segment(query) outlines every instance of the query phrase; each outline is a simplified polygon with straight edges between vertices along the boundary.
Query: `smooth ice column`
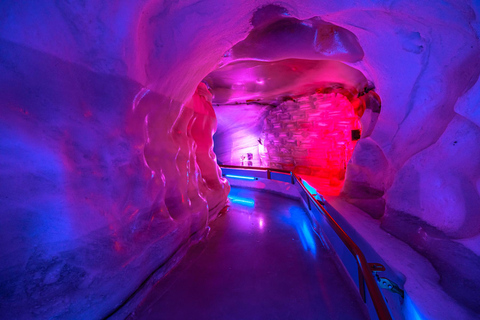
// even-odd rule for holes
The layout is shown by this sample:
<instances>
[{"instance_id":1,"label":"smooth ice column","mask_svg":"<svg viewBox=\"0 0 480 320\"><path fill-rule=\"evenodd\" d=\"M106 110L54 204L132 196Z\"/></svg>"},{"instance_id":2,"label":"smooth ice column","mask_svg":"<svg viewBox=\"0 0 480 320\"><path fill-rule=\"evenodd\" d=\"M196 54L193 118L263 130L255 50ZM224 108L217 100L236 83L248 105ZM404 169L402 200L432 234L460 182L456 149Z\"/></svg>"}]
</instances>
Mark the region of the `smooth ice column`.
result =
<instances>
[{"instance_id":1,"label":"smooth ice column","mask_svg":"<svg viewBox=\"0 0 480 320\"><path fill-rule=\"evenodd\" d=\"M217 127L217 121L213 107L211 103L212 95L208 90L204 83L200 83L195 93L190 101L184 105L186 109L190 109L194 111L194 115L189 125L189 130L196 145L195 156L196 154L196 162L200 170L201 176L199 183L199 188L202 193L206 197L210 212L210 215L214 215L220 211L230 190L230 187L226 179L222 178L221 171L216 162L216 156L213 150L213 135L216 131ZM201 183L202 179L204 183Z\"/></svg>"}]
</instances>

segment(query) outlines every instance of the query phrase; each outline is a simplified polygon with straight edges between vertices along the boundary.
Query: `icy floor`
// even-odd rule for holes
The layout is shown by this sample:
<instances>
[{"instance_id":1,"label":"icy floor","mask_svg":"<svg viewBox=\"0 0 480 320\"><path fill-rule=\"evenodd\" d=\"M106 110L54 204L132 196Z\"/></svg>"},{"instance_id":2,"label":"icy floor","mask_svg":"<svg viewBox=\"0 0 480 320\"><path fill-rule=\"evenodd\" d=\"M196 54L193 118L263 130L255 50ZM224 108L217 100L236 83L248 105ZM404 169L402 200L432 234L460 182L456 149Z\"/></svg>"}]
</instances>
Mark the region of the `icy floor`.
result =
<instances>
[{"instance_id":1,"label":"icy floor","mask_svg":"<svg viewBox=\"0 0 480 320\"><path fill-rule=\"evenodd\" d=\"M367 319L366 308L357 294L354 284L349 282L337 265L331 251L325 248L315 235L300 202L270 193L233 187L230 196L230 210L211 224L211 231L206 241L192 247L180 264L154 286L128 319L335 319Z\"/></svg>"}]
</instances>

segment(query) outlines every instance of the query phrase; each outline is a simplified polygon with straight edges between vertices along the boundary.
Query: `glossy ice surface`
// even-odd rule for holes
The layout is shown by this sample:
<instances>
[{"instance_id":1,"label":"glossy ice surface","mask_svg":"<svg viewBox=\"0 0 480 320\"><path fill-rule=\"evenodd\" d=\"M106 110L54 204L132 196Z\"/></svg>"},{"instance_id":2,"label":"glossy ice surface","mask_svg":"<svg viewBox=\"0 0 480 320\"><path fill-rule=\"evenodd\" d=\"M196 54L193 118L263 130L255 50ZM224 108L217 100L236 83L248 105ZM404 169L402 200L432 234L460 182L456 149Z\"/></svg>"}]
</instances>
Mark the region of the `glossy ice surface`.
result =
<instances>
[{"instance_id":1,"label":"glossy ice surface","mask_svg":"<svg viewBox=\"0 0 480 320\"><path fill-rule=\"evenodd\" d=\"M233 187L229 197L231 202L229 211L211 224L211 231L207 240L191 248L179 265L168 275L154 286L145 298L128 319L334 319L367 319L366 310L353 284L346 281L346 274L337 266L332 252L324 247L311 228L305 212L297 201L272 194Z\"/></svg>"}]
</instances>

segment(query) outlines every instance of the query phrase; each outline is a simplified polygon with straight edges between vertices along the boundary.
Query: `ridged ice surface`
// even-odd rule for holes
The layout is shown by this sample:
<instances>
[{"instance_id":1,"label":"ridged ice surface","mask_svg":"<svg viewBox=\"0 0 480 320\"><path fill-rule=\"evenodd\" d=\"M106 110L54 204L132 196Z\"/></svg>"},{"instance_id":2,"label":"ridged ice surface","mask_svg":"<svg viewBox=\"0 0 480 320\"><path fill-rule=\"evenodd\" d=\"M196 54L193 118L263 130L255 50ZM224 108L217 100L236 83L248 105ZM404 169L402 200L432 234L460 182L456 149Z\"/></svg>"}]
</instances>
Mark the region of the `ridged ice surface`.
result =
<instances>
[{"instance_id":1,"label":"ridged ice surface","mask_svg":"<svg viewBox=\"0 0 480 320\"><path fill-rule=\"evenodd\" d=\"M221 177L212 148L212 136L216 128L216 119L210 101L211 95L203 84L184 105L142 88L139 84L121 77L105 75L5 41L1 41L2 63L3 115L1 120L2 180L2 221L0 225L1 253L3 261L1 269L1 317L7 319L47 318L52 317L93 319L105 316L128 297L145 279L192 239L202 238L210 217L215 216L224 206L229 189L228 183ZM22 55L22 68L6 68L15 64L15 55Z\"/></svg>"}]
</instances>

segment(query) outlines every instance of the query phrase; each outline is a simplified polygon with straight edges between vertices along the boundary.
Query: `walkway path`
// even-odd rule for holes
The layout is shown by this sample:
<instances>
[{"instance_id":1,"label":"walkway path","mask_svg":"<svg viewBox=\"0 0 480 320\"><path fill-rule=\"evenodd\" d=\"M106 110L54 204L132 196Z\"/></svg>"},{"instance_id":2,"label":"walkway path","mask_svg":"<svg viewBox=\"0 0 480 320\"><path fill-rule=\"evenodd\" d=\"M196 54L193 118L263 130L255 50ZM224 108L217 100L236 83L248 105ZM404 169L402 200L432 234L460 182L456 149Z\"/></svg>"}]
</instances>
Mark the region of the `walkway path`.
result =
<instances>
[{"instance_id":1,"label":"walkway path","mask_svg":"<svg viewBox=\"0 0 480 320\"><path fill-rule=\"evenodd\" d=\"M182 261L167 276L154 286L128 319L161 319L170 320L183 319L326 319L368 319L367 312L353 284L347 281L343 270L338 268L331 251L326 249L311 228L300 202L269 193L237 188L232 188L230 210L212 223L208 240L192 247Z\"/></svg>"}]
</instances>

